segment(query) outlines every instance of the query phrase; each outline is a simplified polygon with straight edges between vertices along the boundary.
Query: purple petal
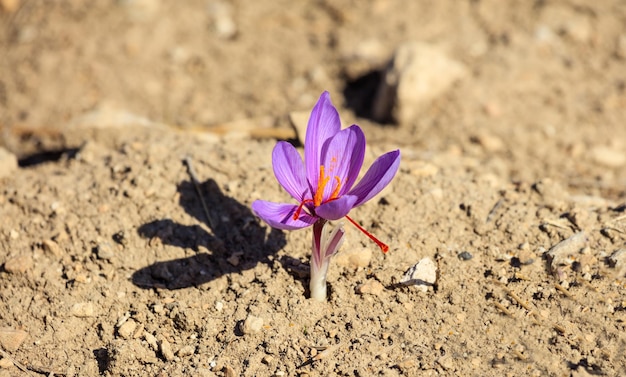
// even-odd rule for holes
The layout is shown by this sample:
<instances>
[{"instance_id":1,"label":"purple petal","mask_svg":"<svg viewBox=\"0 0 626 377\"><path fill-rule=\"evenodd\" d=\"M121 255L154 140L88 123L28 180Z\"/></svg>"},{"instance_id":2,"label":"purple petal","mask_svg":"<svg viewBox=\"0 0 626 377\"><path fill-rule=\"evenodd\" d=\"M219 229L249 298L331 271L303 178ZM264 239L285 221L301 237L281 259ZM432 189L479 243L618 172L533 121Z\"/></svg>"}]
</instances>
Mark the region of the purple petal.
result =
<instances>
[{"instance_id":1,"label":"purple petal","mask_svg":"<svg viewBox=\"0 0 626 377\"><path fill-rule=\"evenodd\" d=\"M274 228L285 230L294 230L304 228L312 225L318 219L314 217L303 211L300 214L298 219L294 221L293 216L298 207L299 206L283 203L277 203L260 200L257 200L252 203L252 211L269 225Z\"/></svg>"},{"instance_id":2,"label":"purple petal","mask_svg":"<svg viewBox=\"0 0 626 377\"><path fill-rule=\"evenodd\" d=\"M353 195L345 195L337 199L323 204L315 208L315 214L320 217L327 220L337 220L346 216L354 206L359 197Z\"/></svg>"},{"instance_id":3,"label":"purple petal","mask_svg":"<svg viewBox=\"0 0 626 377\"><path fill-rule=\"evenodd\" d=\"M399 167L400 161L400 153L398 149L387 153L381 156L375 161L361 180L348 194L358 196L358 200L355 204L355 207L360 205L369 200L385 188L394 177Z\"/></svg>"},{"instance_id":4,"label":"purple petal","mask_svg":"<svg viewBox=\"0 0 626 377\"><path fill-rule=\"evenodd\" d=\"M309 189L306 178L304 166L301 156L295 148L287 142L282 141L277 143L273 150L272 157L273 170L277 180L287 192L299 202L302 202Z\"/></svg>"},{"instance_id":5,"label":"purple petal","mask_svg":"<svg viewBox=\"0 0 626 377\"><path fill-rule=\"evenodd\" d=\"M312 111L309 120L307 128L304 148L305 152L306 175L313 191L317 188L319 175L321 152L322 147L326 141L340 131L341 125L339 115L336 109L332 104L329 93L325 91L320 97Z\"/></svg>"},{"instance_id":6,"label":"purple petal","mask_svg":"<svg viewBox=\"0 0 626 377\"><path fill-rule=\"evenodd\" d=\"M323 201L329 199L337 184L335 176L339 178L341 187L338 193L341 196L350 190L357 178L363 163L365 151L365 137L361 129L356 124L341 131L331 138L322 150L322 163L325 168L325 175L331 178L326 186L323 197Z\"/></svg>"}]
</instances>

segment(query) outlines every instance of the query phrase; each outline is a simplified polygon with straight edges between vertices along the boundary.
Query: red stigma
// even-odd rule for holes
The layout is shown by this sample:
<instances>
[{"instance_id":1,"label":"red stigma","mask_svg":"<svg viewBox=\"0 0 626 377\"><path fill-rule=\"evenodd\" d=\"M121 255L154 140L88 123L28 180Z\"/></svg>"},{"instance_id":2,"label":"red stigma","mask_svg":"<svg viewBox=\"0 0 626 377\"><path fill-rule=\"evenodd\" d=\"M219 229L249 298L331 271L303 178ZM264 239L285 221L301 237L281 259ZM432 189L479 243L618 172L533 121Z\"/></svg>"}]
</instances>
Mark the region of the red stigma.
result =
<instances>
[{"instance_id":1,"label":"red stigma","mask_svg":"<svg viewBox=\"0 0 626 377\"><path fill-rule=\"evenodd\" d=\"M377 239L377 238L362 227L352 219L348 216L344 216L354 225L367 236L378 245L383 253L387 253L389 249L389 246Z\"/></svg>"}]
</instances>

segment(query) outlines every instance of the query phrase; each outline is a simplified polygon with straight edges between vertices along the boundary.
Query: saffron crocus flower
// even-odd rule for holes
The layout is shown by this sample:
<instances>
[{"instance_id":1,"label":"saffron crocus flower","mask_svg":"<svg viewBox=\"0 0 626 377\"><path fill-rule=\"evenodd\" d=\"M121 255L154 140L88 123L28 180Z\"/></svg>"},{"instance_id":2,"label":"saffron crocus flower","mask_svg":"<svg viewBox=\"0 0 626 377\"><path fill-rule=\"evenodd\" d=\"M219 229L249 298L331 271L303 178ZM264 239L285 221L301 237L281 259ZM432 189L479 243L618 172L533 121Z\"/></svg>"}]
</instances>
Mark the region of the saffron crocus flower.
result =
<instances>
[{"instance_id":1,"label":"saffron crocus flower","mask_svg":"<svg viewBox=\"0 0 626 377\"><path fill-rule=\"evenodd\" d=\"M355 222L348 214L352 209L365 203L385 188L396 174L400 161L400 150L388 152L377 159L359 182L355 185L363 163L366 143L364 134L359 126L354 125L342 130L338 112L332 104L328 92L324 92L313 109L308 124L304 148L304 162L296 149L290 144L284 141L278 142L273 151L272 160L274 173L278 181L287 192L296 200L297 204L279 203L257 200L252 205L253 212L272 227L284 230L294 230L314 225L312 265L311 281L318 266L323 270L327 269L328 261L337 250L344 230L334 234L328 242L322 242L325 222L332 220L347 219L376 243L384 253L388 251L388 246L381 242ZM325 268L315 265L320 263L325 264ZM334 237L339 237L339 241L333 242ZM325 246L335 250L323 250Z\"/></svg>"}]
</instances>

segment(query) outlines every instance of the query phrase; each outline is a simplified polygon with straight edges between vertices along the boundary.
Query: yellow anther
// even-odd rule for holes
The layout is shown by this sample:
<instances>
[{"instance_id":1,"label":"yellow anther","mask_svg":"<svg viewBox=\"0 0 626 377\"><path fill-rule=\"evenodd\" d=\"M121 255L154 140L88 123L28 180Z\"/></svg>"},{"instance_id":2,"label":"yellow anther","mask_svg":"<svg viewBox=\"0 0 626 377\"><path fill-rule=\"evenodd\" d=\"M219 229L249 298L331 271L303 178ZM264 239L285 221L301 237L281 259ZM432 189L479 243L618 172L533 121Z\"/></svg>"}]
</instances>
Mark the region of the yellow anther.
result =
<instances>
[{"instance_id":1,"label":"yellow anther","mask_svg":"<svg viewBox=\"0 0 626 377\"><path fill-rule=\"evenodd\" d=\"M323 164L320 167L320 174L318 182L318 186L313 199L314 206L320 206L323 202L324 190L330 179L330 176L325 176L325 170ZM341 187L341 181L339 177L335 175L335 179L337 183L330 196L327 201L334 200L339 196L339 192Z\"/></svg>"},{"instance_id":2,"label":"yellow anther","mask_svg":"<svg viewBox=\"0 0 626 377\"><path fill-rule=\"evenodd\" d=\"M331 177L325 177L324 171L324 167L322 164L320 167L320 176L318 181L318 185L314 198L314 204L316 207L321 205L322 203L324 191L325 187L328 182L330 178Z\"/></svg>"}]
</instances>

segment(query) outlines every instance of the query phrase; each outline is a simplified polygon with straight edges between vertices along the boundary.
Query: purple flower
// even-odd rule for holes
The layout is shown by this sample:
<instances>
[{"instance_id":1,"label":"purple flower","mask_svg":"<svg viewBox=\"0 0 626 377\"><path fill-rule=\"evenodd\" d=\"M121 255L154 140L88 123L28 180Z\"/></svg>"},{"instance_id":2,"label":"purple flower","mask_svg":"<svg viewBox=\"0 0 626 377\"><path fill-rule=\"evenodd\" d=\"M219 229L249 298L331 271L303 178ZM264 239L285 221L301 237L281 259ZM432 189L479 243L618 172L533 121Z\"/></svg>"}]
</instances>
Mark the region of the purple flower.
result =
<instances>
[{"instance_id":1,"label":"purple flower","mask_svg":"<svg viewBox=\"0 0 626 377\"><path fill-rule=\"evenodd\" d=\"M278 181L287 192L296 200L298 204L280 203L257 200L252 205L253 212L271 226L283 230L293 230L310 226L321 220L337 220L345 217L376 242L385 253L389 248L366 231L348 216L349 211L363 204L383 190L390 182L399 168L400 158L399 150L388 152L377 159L359 182L355 185L363 163L366 143L364 134L359 126L354 125L342 130L338 112L331 102L329 92L324 92L313 109L308 124L304 148L304 162L296 149L290 144L284 141L278 142L273 151L272 158L274 173Z\"/></svg>"}]
</instances>

